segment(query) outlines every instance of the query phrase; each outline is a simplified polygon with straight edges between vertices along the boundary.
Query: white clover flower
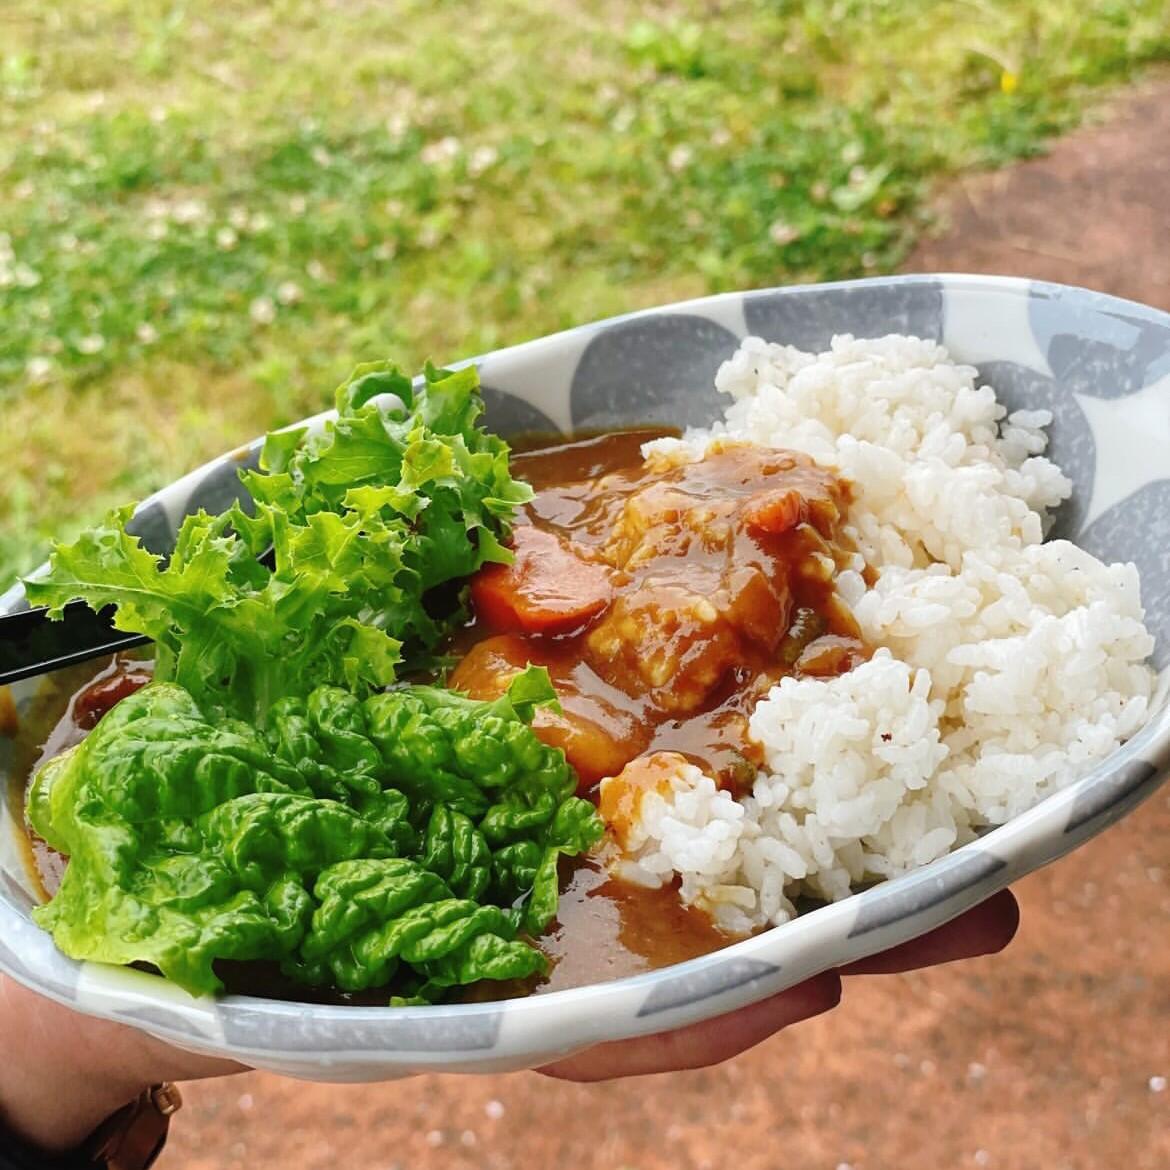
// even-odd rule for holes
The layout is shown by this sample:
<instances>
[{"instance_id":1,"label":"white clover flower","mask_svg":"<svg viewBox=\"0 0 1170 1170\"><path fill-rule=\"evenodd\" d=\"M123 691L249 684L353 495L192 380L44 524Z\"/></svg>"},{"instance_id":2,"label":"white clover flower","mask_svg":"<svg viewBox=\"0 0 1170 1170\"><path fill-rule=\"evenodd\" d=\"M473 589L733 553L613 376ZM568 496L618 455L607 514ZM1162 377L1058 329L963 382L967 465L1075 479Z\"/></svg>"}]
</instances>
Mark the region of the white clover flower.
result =
<instances>
[{"instance_id":1,"label":"white clover flower","mask_svg":"<svg viewBox=\"0 0 1170 1170\"><path fill-rule=\"evenodd\" d=\"M437 246L441 239L441 233L438 227L433 223L428 223L423 225L418 234L417 241L420 247L427 249L431 249Z\"/></svg>"},{"instance_id":2,"label":"white clover flower","mask_svg":"<svg viewBox=\"0 0 1170 1170\"><path fill-rule=\"evenodd\" d=\"M29 359L26 365L26 376L33 382L44 382L52 372L53 365L49 358L38 356Z\"/></svg>"},{"instance_id":3,"label":"white clover flower","mask_svg":"<svg viewBox=\"0 0 1170 1170\"><path fill-rule=\"evenodd\" d=\"M306 273L313 281L323 282L327 280L329 275L325 266L320 260L313 258L306 265Z\"/></svg>"},{"instance_id":4,"label":"white clover flower","mask_svg":"<svg viewBox=\"0 0 1170 1170\"><path fill-rule=\"evenodd\" d=\"M840 157L843 163L847 165L852 165L858 162L863 157L864 149L861 143L856 141L852 141L844 145L840 153Z\"/></svg>"},{"instance_id":5,"label":"white clover flower","mask_svg":"<svg viewBox=\"0 0 1170 1170\"><path fill-rule=\"evenodd\" d=\"M76 348L81 354L88 355L94 355L101 352L105 348L106 342L104 337L99 334L90 334L79 339L76 344Z\"/></svg>"},{"instance_id":6,"label":"white clover flower","mask_svg":"<svg viewBox=\"0 0 1170 1170\"><path fill-rule=\"evenodd\" d=\"M17 263L12 270L13 280L18 287L27 289L35 287L41 283L41 277L39 273L28 265L23 263Z\"/></svg>"},{"instance_id":7,"label":"white clover flower","mask_svg":"<svg viewBox=\"0 0 1170 1170\"><path fill-rule=\"evenodd\" d=\"M229 209L227 218L230 225L238 231L246 230L249 223L249 214L246 208L242 206L236 205Z\"/></svg>"},{"instance_id":8,"label":"white clover flower","mask_svg":"<svg viewBox=\"0 0 1170 1170\"><path fill-rule=\"evenodd\" d=\"M498 150L492 145L481 145L472 152L468 165L469 172L474 176L478 176L495 164L498 159Z\"/></svg>"},{"instance_id":9,"label":"white clover flower","mask_svg":"<svg viewBox=\"0 0 1170 1170\"><path fill-rule=\"evenodd\" d=\"M782 220L776 220L769 228L769 237L776 246L783 246L800 238L800 232L790 224Z\"/></svg>"},{"instance_id":10,"label":"white clover flower","mask_svg":"<svg viewBox=\"0 0 1170 1170\"><path fill-rule=\"evenodd\" d=\"M636 117L636 112L632 106L627 105L618 110L611 121L611 127L615 132L620 134L628 131L631 127Z\"/></svg>"},{"instance_id":11,"label":"white clover flower","mask_svg":"<svg viewBox=\"0 0 1170 1170\"><path fill-rule=\"evenodd\" d=\"M299 302L302 298L302 291L299 285L292 281L286 280L279 284L276 291L276 299L283 305L291 305Z\"/></svg>"},{"instance_id":12,"label":"white clover flower","mask_svg":"<svg viewBox=\"0 0 1170 1170\"><path fill-rule=\"evenodd\" d=\"M146 234L149 239L156 241L162 240L167 236L169 231L167 223L163 220L151 220L147 225L146 230Z\"/></svg>"},{"instance_id":13,"label":"white clover flower","mask_svg":"<svg viewBox=\"0 0 1170 1170\"><path fill-rule=\"evenodd\" d=\"M217 246L222 250L228 251L234 249L238 242L238 235L235 229L229 226L223 226L216 231L215 241Z\"/></svg>"},{"instance_id":14,"label":"white clover flower","mask_svg":"<svg viewBox=\"0 0 1170 1170\"><path fill-rule=\"evenodd\" d=\"M249 314L253 321L262 325L271 324L276 318L276 306L271 297L261 296L254 299L249 306Z\"/></svg>"},{"instance_id":15,"label":"white clover flower","mask_svg":"<svg viewBox=\"0 0 1170 1170\"><path fill-rule=\"evenodd\" d=\"M403 111L396 111L389 116L386 121L386 131L393 140L400 140L410 128L410 121L408 115Z\"/></svg>"},{"instance_id":16,"label":"white clover flower","mask_svg":"<svg viewBox=\"0 0 1170 1170\"><path fill-rule=\"evenodd\" d=\"M679 145L672 150L668 159L668 165L670 170L677 173L683 170L692 162L693 152L690 147L683 145Z\"/></svg>"},{"instance_id":17,"label":"white clover flower","mask_svg":"<svg viewBox=\"0 0 1170 1170\"><path fill-rule=\"evenodd\" d=\"M171 210L171 219L176 223L182 225L196 224L206 217L206 207L201 201L194 199L185 199L176 203Z\"/></svg>"},{"instance_id":18,"label":"white clover flower","mask_svg":"<svg viewBox=\"0 0 1170 1170\"><path fill-rule=\"evenodd\" d=\"M725 146L731 142L732 136L729 130L725 127L721 127L715 128L710 137L711 144L717 147L721 147Z\"/></svg>"},{"instance_id":19,"label":"white clover flower","mask_svg":"<svg viewBox=\"0 0 1170 1170\"><path fill-rule=\"evenodd\" d=\"M333 162L332 154L323 146L319 144L313 147L310 153L311 157L316 164L323 168L327 168L331 166Z\"/></svg>"},{"instance_id":20,"label":"white clover flower","mask_svg":"<svg viewBox=\"0 0 1170 1170\"><path fill-rule=\"evenodd\" d=\"M375 258L381 261L388 261L394 258L397 252L397 248L394 241L383 241L373 248L372 254Z\"/></svg>"},{"instance_id":21,"label":"white clover flower","mask_svg":"<svg viewBox=\"0 0 1170 1170\"><path fill-rule=\"evenodd\" d=\"M390 217L395 219L399 218L403 215L405 208L403 202L397 199L389 199L384 205L384 211Z\"/></svg>"},{"instance_id":22,"label":"white clover flower","mask_svg":"<svg viewBox=\"0 0 1170 1170\"><path fill-rule=\"evenodd\" d=\"M307 198L302 194L296 194L291 196L288 202L288 209L290 213L295 216L300 216L304 214L307 208Z\"/></svg>"},{"instance_id":23,"label":"white clover flower","mask_svg":"<svg viewBox=\"0 0 1170 1170\"><path fill-rule=\"evenodd\" d=\"M135 331L135 334L139 342L144 345L150 345L157 341L159 336L157 329L148 322L143 322L138 325Z\"/></svg>"},{"instance_id":24,"label":"white clover flower","mask_svg":"<svg viewBox=\"0 0 1170 1170\"><path fill-rule=\"evenodd\" d=\"M35 192L35 186L32 180L27 178L18 182L12 189L12 193L15 198L22 201L31 198Z\"/></svg>"},{"instance_id":25,"label":"white clover flower","mask_svg":"<svg viewBox=\"0 0 1170 1170\"><path fill-rule=\"evenodd\" d=\"M432 166L442 165L449 162L456 157L459 152L460 146L459 140L453 136L447 136L436 141L426 144L420 151L420 159L425 165Z\"/></svg>"},{"instance_id":26,"label":"white clover flower","mask_svg":"<svg viewBox=\"0 0 1170 1170\"><path fill-rule=\"evenodd\" d=\"M272 228L272 220L266 213L258 212L251 216L249 221L248 226L252 232L258 234L266 232Z\"/></svg>"}]
</instances>

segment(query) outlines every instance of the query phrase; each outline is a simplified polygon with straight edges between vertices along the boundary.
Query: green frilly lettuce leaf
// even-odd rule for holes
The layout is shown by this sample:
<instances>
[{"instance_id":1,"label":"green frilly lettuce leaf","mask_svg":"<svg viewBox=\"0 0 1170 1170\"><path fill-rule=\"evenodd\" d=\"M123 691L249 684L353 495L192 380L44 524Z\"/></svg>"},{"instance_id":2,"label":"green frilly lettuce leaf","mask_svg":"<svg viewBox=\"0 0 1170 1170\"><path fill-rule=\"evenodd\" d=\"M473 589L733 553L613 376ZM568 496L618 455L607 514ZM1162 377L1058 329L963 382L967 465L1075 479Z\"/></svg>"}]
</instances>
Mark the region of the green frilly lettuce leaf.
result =
<instances>
[{"instance_id":1,"label":"green frilly lettuce leaf","mask_svg":"<svg viewBox=\"0 0 1170 1170\"><path fill-rule=\"evenodd\" d=\"M483 406L474 366L451 372L428 366L418 387L389 362L362 366L337 392L338 415L316 436L301 430L276 432L264 444L260 470L240 474L252 500L250 511L236 505L218 517L200 513L185 518L170 559L153 555L125 530L132 511L124 508L72 544L54 547L47 577L24 583L30 600L56 613L77 598L96 608L114 605L117 628L147 635L157 643L157 679L177 682L206 708L257 723L280 698L306 694L322 682L344 687L359 697L394 682L403 655L422 665L461 613L455 585L489 560L507 560L504 542L516 508L531 497L531 489L510 477L507 444L477 425Z\"/></svg>"}]
</instances>

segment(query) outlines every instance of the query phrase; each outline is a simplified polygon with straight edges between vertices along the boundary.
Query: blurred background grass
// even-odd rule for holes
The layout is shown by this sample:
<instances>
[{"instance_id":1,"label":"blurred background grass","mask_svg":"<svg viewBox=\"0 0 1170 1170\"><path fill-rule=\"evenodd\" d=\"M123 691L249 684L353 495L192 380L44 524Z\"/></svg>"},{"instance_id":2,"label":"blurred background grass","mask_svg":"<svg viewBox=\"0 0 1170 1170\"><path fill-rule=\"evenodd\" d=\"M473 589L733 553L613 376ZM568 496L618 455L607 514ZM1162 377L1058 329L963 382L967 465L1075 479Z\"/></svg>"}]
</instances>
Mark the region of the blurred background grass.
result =
<instances>
[{"instance_id":1,"label":"blurred background grass","mask_svg":"<svg viewBox=\"0 0 1170 1170\"><path fill-rule=\"evenodd\" d=\"M319 409L354 362L389 355L406 364L451 360L621 311L710 291L878 273L894 268L926 221L926 199L939 178L1029 155L1081 116L1096 90L1170 55L1170 0L715 0L647 5L624 0L279 0L261 5L230 0L93 0L83 5L7 0L0 7L0 383L5 473L0 479L0 589L43 558L50 538L70 536L113 504L140 497L221 450Z\"/></svg>"}]
</instances>

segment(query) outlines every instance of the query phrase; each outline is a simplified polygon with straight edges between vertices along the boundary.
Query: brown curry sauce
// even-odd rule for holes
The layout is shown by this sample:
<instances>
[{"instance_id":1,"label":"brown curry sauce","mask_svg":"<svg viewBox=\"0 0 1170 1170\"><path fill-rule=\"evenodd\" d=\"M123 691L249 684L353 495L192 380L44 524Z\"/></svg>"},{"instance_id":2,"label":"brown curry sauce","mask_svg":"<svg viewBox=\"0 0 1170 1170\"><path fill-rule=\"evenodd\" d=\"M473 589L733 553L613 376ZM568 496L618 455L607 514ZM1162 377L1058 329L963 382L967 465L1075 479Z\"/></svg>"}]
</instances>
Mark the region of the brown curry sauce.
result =
<instances>
[{"instance_id":1,"label":"brown curry sauce","mask_svg":"<svg viewBox=\"0 0 1170 1170\"><path fill-rule=\"evenodd\" d=\"M843 550L839 529L848 501L848 486L801 455L731 443L693 464L640 459L640 444L662 433L636 430L513 456L513 471L538 492L514 526L515 565L487 567L479 576L504 579L501 588L541 598L559 590L558 604L583 620L546 628L519 607L477 605L476 618L456 637L452 650L461 660L447 682L477 698L496 698L527 663L547 666L564 713L538 712L535 725L545 741L563 748L581 778L583 795L638 756L658 751L678 751L736 791L749 790L759 761L745 731L754 702L787 672L839 674L867 655L852 615L835 595L834 578ZM577 589L584 597L575 609L565 597ZM472 584L473 602L485 597L478 581ZM577 588L560 582L585 577Z\"/></svg>"},{"instance_id":2,"label":"brown curry sauce","mask_svg":"<svg viewBox=\"0 0 1170 1170\"><path fill-rule=\"evenodd\" d=\"M745 732L754 701L786 673L838 674L868 655L849 611L834 594L833 577L847 551L839 532L850 497L847 485L798 454L728 444L698 463L641 462L640 446L663 431L622 432L513 454L513 473L537 490L515 525L515 565L485 569L498 580L472 584L472 600L488 599L452 640L448 653L460 658L447 683L476 697L495 698L528 662L548 667L563 713L538 712L535 729L547 742L564 748L581 779L581 791L597 801L599 780L624 772L634 787L649 753L678 752L736 791L748 791L759 761ZM682 906L672 885L654 891L609 877L600 855L565 864L557 919L538 942L553 961L552 973L536 987L480 986L469 993L476 999L583 985L651 970L711 952L732 941L704 913ZM79 741L111 705L150 679L149 664L118 658L75 694L40 754L43 760ZM286 982L268 965L234 965L221 971L231 990L293 999L322 996ZM56 889L65 860L33 837L33 860L47 895ZM633 815L639 795L610 788L604 811L618 819ZM335 1003L359 1001L325 992ZM359 1000L380 1003L377 992Z\"/></svg>"}]
</instances>

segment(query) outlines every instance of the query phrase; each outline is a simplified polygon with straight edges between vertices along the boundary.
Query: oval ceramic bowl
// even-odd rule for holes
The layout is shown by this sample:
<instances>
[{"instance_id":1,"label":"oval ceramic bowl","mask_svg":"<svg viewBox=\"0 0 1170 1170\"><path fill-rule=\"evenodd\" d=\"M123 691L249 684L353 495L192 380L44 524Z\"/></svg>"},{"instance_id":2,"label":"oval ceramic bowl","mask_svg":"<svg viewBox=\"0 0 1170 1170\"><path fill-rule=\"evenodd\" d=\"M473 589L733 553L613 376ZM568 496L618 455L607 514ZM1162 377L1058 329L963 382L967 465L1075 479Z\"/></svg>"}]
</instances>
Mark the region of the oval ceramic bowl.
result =
<instances>
[{"instance_id":1,"label":"oval ceramic bowl","mask_svg":"<svg viewBox=\"0 0 1170 1170\"><path fill-rule=\"evenodd\" d=\"M957 360L976 364L1009 408L1036 407L1053 411L1050 453L1075 483L1075 494L1059 515L1057 531L1105 559L1136 561L1164 684L1170 677L1170 315L1080 289L1001 278L942 276L894 278L716 296L606 321L477 358L493 427L505 433L606 428L656 422L677 425L708 423L722 408L712 383L717 368L749 333L815 350L836 334L910 333L944 342ZM0 807L0 970L85 1014L118 1020L190 1049L305 1078L358 1082L430 1070L483 1072L531 1067L597 1042L667 1030L739 1008L823 971L909 940L949 920L1031 870L1058 858L1117 819L1154 791L1170 766L1170 715L1164 703L1140 733L1086 777L1037 807L933 864L700 959L637 977L508 1002L407 1009L309 1006L248 997L195 1000L155 976L68 960L30 920L33 899L14 844L20 809ZM136 521L147 546L165 550L183 513L196 507L221 510L237 492L236 469L257 451L254 445L196 471L143 504ZM19 588L0 598L0 611L24 604ZM18 706L32 695L27 685L17 693Z\"/></svg>"}]
</instances>

